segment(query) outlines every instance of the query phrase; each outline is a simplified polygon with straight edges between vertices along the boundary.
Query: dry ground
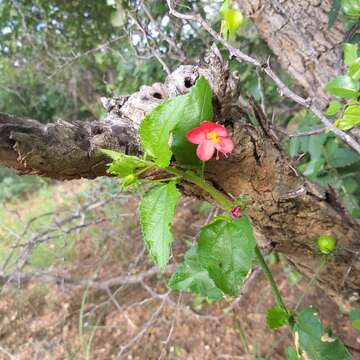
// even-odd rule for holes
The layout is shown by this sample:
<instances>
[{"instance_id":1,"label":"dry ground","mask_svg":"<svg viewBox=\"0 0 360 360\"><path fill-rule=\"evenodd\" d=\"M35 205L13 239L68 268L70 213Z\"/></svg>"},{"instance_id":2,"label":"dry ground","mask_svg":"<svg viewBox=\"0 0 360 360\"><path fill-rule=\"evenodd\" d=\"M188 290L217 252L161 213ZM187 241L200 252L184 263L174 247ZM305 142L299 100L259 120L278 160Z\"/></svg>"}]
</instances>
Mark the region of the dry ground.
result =
<instances>
[{"instance_id":1,"label":"dry ground","mask_svg":"<svg viewBox=\"0 0 360 360\"><path fill-rule=\"evenodd\" d=\"M243 295L237 299L226 299L214 304L187 294L181 295L175 292L167 295L166 281L168 274L151 276L130 284L125 281L101 290L91 287L70 285L62 282L48 283L33 281L17 285L13 284L3 289L0 299L0 359L41 360L52 359L89 359L104 360L120 358L145 360L160 359L208 360L219 359L255 359L255 355L271 360L285 359L284 351L293 342L288 330L271 331L267 328L265 318L266 309L274 304L270 289L261 273L257 271ZM104 280L120 276L127 277L141 273L153 267L145 255L136 215L137 201L135 195L118 206L120 210L131 215L114 221L107 220L94 226L91 231L79 230L76 236L75 248L70 261L56 263L49 268L51 273L75 280L96 278L97 284L102 284ZM360 340L352 328L347 316L342 314L333 302L319 290L311 288L303 304L318 306L322 318L346 344L352 347L354 360L360 359ZM174 261L178 262L193 240L200 226L208 217L209 208L203 209L196 200L184 200L178 208L175 225ZM289 280L289 267L282 261L272 266L287 304L294 305L301 295L308 281L303 279L296 283ZM101 208L92 215L92 219L98 219L109 211ZM66 192L79 191L79 186L67 185ZM20 210L29 212L30 202Z\"/></svg>"}]
</instances>

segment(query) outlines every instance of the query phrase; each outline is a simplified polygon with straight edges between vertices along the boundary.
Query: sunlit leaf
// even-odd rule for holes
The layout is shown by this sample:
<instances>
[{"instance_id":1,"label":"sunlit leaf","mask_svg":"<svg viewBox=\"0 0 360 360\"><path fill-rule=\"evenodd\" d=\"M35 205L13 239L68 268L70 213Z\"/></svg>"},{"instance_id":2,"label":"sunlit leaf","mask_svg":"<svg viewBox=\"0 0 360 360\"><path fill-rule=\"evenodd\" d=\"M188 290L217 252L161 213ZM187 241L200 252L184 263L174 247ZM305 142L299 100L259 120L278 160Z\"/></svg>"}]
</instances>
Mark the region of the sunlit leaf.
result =
<instances>
[{"instance_id":1,"label":"sunlit leaf","mask_svg":"<svg viewBox=\"0 0 360 360\"><path fill-rule=\"evenodd\" d=\"M336 114L342 107L342 104L336 101L330 101L327 111L326 110L325 115L332 116Z\"/></svg>"},{"instance_id":2,"label":"sunlit leaf","mask_svg":"<svg viewBox=\"0 0 360 360\"><path fill-rule=\"evenodd\" d=\"M140 135L141 143L146 153L154 158L156 163L161 167L168 167L172 154L169 142L171 134L174 131L174 138L173 149L178 162L192 165L196 164L200 164L195 157L195 147L186 141L186 129L195 127L203 120L212 120L212 106L211 102L212 94L211 90L207 81L204 77L200 77L189 93L185 95L175 97L163 102L144 118L140 127Z\"/></svg>"},{"instance_id":3,"label":"sunlit leaf","mask_svg":"<svg viewBox=\"0 0 360 360\"><path fill-rule=\"evenodd\" d=\"M295 332L298 339L300 349L302 353L304 353L309 360L350 360L352 359L349 353L343 344L339 340L327 333L324 329L319 317L319 313L317 309L312 307L308 307L303 309L295 318L294 332Z\"/></svg>"},{"instance_id":4,"label":"sunlit leaf","mask_svg":"<svg viewBox=\"0 0 360 360\"><path fill-rule=\"evenodd\" d=\"M184 261L177 269L175 273L172 276L168 284L170 288L181 291L186 291L194 293L212 300L218 300L222 298L223 294L221 290L217 288L214 282L210 277L208 271L200 264L197 244L185 254Z\"/></svg>"},{"instance_id":5,"label":"sunlit leaf","mask_svg":"<svg viewBox=\"0 0 360 360\"><path fill-rule=\"evenodd\" d=\"M177 202L180 196L180 192L176 188L175 182L170 182L167 184L163 184L157 185L150 189L143 197L140 204L140 218L142 233L150 255L154 261L159 267L161 271L165 270L170 257L170 249L173 238L171 231L171 226Z\"/></svg>"},{"instance_id":6,"label":"sunlit leaf","mask_svg":"<svg viewBox=\"0 0 360 360\"><path fill-rule=\"evenodd\" d=\"M338 77L331 81L325 86L325 90L332 94L333 95L342 98L342 97L355 98L359 96L360 94L358 90L358 82L354 80L348 76L338 76Z\"/></svg>"},{"instance_id":7,"label":"sunlit leaf","mask_svg":"<svg viewBox=\"0 0 360 360\"><path fill-rule=\"evenodd\" d=\"M138 157L128 155L111 150L106 149L102 149L101 152L103 153L113 160L110 164L107 171L111 174L121 177L125 177L133 174L135 170L142 168L148 167L149 165Z\"/></svg>"},{"instance_id":8,"label":"sunlit leaf","mask_svg":"<svg viewBox=\"0 0 360 360\"><path fill-rule=\"evenodd\" d=\"M344 61L345 65L349 66L355 62L358 58L357 54L358 52L358 44L346 43L343 45L344 53Z\"/></svg>"},{"instance_id":9,"label":"sunlit leaf","mask_svg":"<svg viewBox=\"0 0 360 360\"><path fill-rule=\"evenodd\" d=\"M268 325L270 329L277 329L283 326L287 323L289 316L289 315L285 309L279 306L273 306L267 310L266 320Z\"/></svg>"}]
</instances>

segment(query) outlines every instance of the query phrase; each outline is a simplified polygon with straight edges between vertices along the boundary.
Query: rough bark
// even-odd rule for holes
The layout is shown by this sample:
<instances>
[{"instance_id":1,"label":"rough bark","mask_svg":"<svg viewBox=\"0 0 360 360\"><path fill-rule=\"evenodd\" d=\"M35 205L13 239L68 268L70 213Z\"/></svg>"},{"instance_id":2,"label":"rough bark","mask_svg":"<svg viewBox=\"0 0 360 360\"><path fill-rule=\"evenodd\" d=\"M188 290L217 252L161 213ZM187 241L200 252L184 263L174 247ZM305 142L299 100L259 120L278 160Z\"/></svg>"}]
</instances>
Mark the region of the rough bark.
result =
<instances>
[{"instance_id":1,"label":"rough bark","mask_svg":"<svg viewBox=\"0 0 360 360\"><path fill-rule=\"evenodd\" d=\"M301 84L312 98L319 98L324 106L330 95L325 93L323 88L326 83L343 72L341 48L346 36L344 28L340 21L336 21L332 28L328 30L328 17L331 7L332 0L237 0L239 5L254 22L260 34L275 54L283 68Z\"/></svg>"},{"instance_id":2,"label":"rough bark","mask_svg":"<svg viewBox=\"0 0 360 360\"><path fill-rule=\"evenodd\" d=\"M98 149L108 148L129 152L138 152L138 128L145 114L166 98L186 93L200 75L204 75L212 86L214 94L214 107L216 120L223 122L232 134L237 148L228 160L209 161L206 176L218 189L235 196L246 195L250 208L249 213L256 229L258 242L262 248L272 248L285 254L299 271L310 278L322 263L315 242L319 235L332 234L338 241L337 251L320 277L318 284L346 310L353 306L360 306L360 263L358 259L360 225L346 215L332 193L319 191L294 169L284 153L265 118L257 106L253 104L255 113L261 126L255 127L249 124L244 113L234 103L238 95L237 80L230 74L217 49L213 48L201 66L182 66L167 78L165 83L143 88L129 97L102 100L109 113L104 122L70 124L66 122L42 125L33 120L20 119L1 114L0 119L0 163L13 167L23 173L36 173L55 178L66 179L104 175L106 160ZM182 189L201 196L197 189L188 184Z\"/></svg>"}]
</instances>

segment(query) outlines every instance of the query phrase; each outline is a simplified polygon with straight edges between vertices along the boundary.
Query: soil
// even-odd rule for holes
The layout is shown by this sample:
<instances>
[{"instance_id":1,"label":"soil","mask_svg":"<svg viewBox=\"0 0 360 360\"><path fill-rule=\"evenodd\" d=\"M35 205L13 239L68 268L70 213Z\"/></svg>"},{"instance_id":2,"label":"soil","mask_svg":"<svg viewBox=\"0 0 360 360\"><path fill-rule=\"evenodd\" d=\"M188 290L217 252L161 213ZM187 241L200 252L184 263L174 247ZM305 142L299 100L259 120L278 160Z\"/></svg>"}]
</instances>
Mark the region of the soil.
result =
<instances>
[{"instance_id":1,"label":"soil","mask_svg":"<svg viewBox=\"0 0 360 360\"><path fill-rule=\"evenodd\" d=\"M286 359L285 350L294 343L292 337L286 328L274 331L267 328L265 316L266 310L274 304L270 289L260 271L252 284L231 311L223 313L234 300L230 298L212 303L188 294L180 295L174 292L169 295L170 302L163 302L168 275L157 275L145 280L143 284L128 284L109 288L115 301L109 300L109 291L90 288L69 287L63 284L43 284L35 282L4 289L0 301L0 359L38 360L77 359L97 359L101 360L116 359L142 360L163 359L175 360L254 359L258 355L270 360ZM94 278L94 268L99 269L96 276L98 281L124 274L135 274L153 266L144 255L138 263L134 263L135 255L141 253L143 245L135 215L122 231L129 241L119 250L114 244L114 239L107 238L105 259L99 268L99 256L94 254L88 236L79 236L77 243L77 256L72 267L56 269L73 278ZM324 321L344 343L351 347L354 360L360 360L360 339L352 327L347 315L342 314L336 305L319 290L312 286L306 296L303 305L312 305L319 308L321 317ZM199 210L199 203L195 201L186 201L179 206L175 224L174 261L179 262L207 215ZM271 266L287 305L294 306L306 287L308 280L303 278L295 284L289 281L289 266L283 260ZM118 257L112 256L118 251L123 251L131 258L129 263L119 263ZM137 205L136 200L130 200L126 207L135 213Z\"/></svg>"}]
</instances>

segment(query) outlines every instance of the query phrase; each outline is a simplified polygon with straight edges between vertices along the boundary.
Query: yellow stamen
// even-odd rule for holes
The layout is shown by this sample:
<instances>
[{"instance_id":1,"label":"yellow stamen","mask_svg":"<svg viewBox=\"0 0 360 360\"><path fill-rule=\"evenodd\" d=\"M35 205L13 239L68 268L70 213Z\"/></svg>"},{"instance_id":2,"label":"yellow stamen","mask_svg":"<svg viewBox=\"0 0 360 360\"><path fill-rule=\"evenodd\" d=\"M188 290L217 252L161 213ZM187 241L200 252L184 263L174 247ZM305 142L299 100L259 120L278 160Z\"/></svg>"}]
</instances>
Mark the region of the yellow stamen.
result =
<instances>
[{"instance_id":1,"label":"yellow stamen","mask_svg":"<svg viewBox=\"0 0 360 360\"><path fill-rule=\"evenodd\" d=\"M213 132L208 132L208 135L213 143L218 144L221 142L221 139L219 139L218 134L216 132L212 131Z\"/></svg>"}]
</instances>

